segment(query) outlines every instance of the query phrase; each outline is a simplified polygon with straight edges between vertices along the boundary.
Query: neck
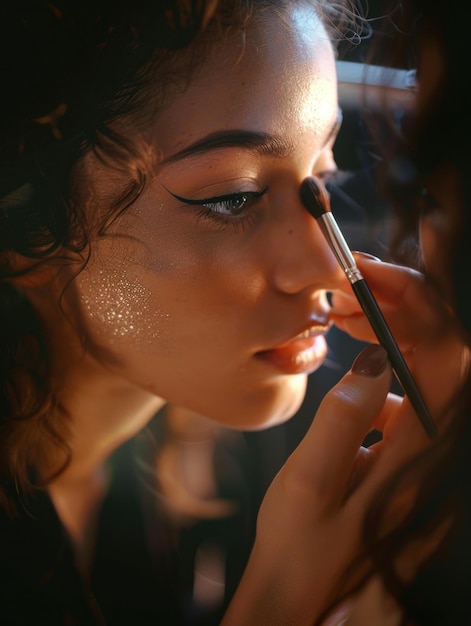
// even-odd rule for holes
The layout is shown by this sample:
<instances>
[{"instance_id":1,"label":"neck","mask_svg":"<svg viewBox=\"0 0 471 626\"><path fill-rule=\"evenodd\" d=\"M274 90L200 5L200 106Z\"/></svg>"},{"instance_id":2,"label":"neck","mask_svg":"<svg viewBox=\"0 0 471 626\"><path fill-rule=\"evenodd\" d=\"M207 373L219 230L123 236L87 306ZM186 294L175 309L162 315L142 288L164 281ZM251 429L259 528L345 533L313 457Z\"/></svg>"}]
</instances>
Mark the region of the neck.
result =
<instances>
[{"instance_id":1,"label":"neck","mask_svg":"<svg viewBox=\"0 0 471 626\"><path fill-rule=\"evenodd\" d=\"M126 384L99 374L88 365L87 375L77 374L73 377L74 385L68 384L68 393L62 400L70 418L71 442L71 459L69 465L48 487L49 494L59 517L68 533L74 548L76 563L83 575L87 575L92 560L98 519L101 503L107 492L110 478L107 471L107 461L112 452L120 445L143 429L163 404L160 399Z\"/></svg>"},{"instance_id":2,"label":"neck","mask_svg":"<svg viewBox=\"0 0 471 626\"><path fill-rule=\"evenodd\" d=\"M66 482L70 479L75 480L94 473L117 447L141 431L164 404L163 400L96 365L94 361L88 357L83 357L83 361L80 365L63 370L59 396L60 403L64 410L64 415L58 418L68 419L70 432L71 462L58 480Z\"/></svg>"}]
</instances>

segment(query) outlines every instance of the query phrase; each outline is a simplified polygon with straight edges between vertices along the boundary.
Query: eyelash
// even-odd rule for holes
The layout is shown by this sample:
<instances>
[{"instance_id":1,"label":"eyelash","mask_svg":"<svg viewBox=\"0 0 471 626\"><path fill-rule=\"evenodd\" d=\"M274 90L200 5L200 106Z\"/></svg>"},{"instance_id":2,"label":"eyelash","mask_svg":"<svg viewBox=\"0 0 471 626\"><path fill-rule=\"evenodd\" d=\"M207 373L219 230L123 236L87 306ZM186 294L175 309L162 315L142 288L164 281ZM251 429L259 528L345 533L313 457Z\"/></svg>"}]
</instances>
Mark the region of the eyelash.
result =
<instances>
[{"instance_id":1,"label":"eyelash","mask_svg":"<svg viewBox=\"0 0 471 626\"><path fill-rule=\"evenodd\" d=\"M269 187L266 187L259 191L244 191L235 193L201 199L190 199L179 196L170 192L175 198L184 203L189 205L201 207L198 213L201 219L205 219L218 224L222 227L231 226L238 230L250 225L250 221L254 219L254 212L249 210L253 201L260 199L267 191ZM236 208L238 212L234 215L226 214L214 209L214 205L223 205L223 208L230 210L229 204L242 201L242 205Z\"/></svg>"}]
</instances>

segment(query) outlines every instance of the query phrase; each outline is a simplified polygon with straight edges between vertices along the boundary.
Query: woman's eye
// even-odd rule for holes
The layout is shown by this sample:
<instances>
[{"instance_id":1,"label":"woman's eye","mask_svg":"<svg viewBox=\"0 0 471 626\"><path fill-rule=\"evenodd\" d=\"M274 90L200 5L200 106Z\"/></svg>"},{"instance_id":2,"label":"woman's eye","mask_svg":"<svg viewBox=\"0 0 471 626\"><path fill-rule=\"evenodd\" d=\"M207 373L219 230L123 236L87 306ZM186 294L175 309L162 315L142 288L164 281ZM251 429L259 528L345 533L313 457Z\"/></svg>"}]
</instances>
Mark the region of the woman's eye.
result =
<instances>
[{"instance_id":1,"label":"woman's eye","mask_svg":"<svg viewBox=\"0 0 471 626\"><path fill-rule=\"evenodd\" d=\"M180 201L186 204L200 206L205 208L207 212L215 214L215 217L219 216L227 218L236 218L243 214L250 204L252 200L258 199L264 195L267 190L267 187L259 191L249 191L223 195L200 199L192 199L184 198L173 193L168 190L170 194Z\"/></svg>"},{"instance_id":2,"label":"woman's eye","mask_svg":"<svg viewBox=\"0 0 471 626\"><path fill-rule=\"evenodd\" d=\"M217 213L229 216L238 216L243 212L250 198L254 198L253 193L243 193L211 199L201 204L206 208Z\"/></svg>"}]
</instances>

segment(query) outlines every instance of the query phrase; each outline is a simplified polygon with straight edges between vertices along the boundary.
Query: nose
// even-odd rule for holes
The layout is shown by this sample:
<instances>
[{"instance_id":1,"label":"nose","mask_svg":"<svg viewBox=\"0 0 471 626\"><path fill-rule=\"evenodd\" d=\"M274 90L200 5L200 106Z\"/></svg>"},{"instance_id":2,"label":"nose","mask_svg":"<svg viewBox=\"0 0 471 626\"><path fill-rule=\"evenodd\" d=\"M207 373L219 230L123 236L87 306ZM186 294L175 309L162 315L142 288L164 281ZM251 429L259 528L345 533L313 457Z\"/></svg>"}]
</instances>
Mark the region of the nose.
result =
<instances>
[{"instance_id":1,"label":"nose","mask_svg":"<svg viewBox=\"0 0 471 626\"><path fill-rule=\"evenodd\" d=\"M277 290L289 294L294 294L307 289L315 289L332 290L341 286L345 280L344 273L328 244L317 222L308 212L300 201L299 193L293 194L292 202L288 206L285 202L284 208L277 212L278 218L272 244L275 257L273 275L273 283Z\"/></svg>"}]
</instances>

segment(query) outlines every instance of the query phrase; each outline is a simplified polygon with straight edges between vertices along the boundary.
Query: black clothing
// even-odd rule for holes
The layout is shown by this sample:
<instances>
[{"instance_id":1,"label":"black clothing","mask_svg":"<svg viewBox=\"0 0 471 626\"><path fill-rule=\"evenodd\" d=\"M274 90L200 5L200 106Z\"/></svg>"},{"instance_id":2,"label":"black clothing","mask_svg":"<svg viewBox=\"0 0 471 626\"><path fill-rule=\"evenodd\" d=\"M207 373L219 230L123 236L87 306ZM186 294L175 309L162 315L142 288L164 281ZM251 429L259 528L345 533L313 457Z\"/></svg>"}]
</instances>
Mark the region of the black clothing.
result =
<instances>
[{"instance_id":1,"label":"black clothing","mask_svg":"<svg viewBox=\"0 0 471 626\"><path fill-rule=\"evenodd\" d=\"M0 511L0 625L5 626L205 626L218 624L228 600L244 567L251 543L251 534L241 512L223 520L200 521L182 530L173 529L160 505L158 495L143 474L136 452L139 441L131 440L119 448L111 459L112 483L101 510L94 564L89 584L84 583L75 565L70 541L47 494L40 490L24 504L16 495L20 515L12 519ZM199 545L208 538L221 543L227 556L226 597L222 604L207 611L192 602L194 557Z\"/></svg>"}]
</instances>

